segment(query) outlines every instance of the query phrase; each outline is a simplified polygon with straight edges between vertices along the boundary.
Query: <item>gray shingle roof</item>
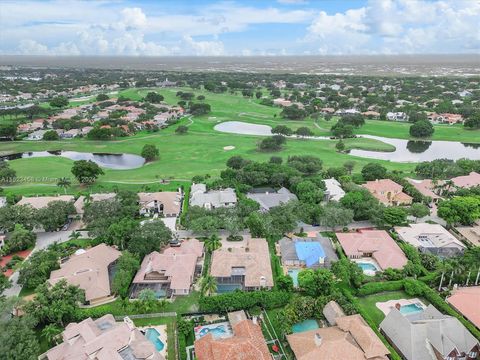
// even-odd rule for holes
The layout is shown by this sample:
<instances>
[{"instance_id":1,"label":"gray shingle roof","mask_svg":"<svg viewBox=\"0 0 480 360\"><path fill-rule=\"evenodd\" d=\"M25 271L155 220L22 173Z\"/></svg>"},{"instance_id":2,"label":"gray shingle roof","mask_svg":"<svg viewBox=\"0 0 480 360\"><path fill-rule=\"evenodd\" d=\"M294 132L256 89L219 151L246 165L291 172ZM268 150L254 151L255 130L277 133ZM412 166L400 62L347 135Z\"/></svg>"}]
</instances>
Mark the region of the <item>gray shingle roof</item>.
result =
<instances>
[{"instance_id":1,"label":"gray shingle roof","mask_svg":"<svg viewBox=\"0 0 480 360\"><path fill-rule=\"evenodd\" d=\"M283 187L276 192L252 193L248 193L247 197L259 203L262 210L267 211L271 208L287 203L292 200L297 200L297 196L293 194L287 189Z\"/></svg>"}]
</instances>

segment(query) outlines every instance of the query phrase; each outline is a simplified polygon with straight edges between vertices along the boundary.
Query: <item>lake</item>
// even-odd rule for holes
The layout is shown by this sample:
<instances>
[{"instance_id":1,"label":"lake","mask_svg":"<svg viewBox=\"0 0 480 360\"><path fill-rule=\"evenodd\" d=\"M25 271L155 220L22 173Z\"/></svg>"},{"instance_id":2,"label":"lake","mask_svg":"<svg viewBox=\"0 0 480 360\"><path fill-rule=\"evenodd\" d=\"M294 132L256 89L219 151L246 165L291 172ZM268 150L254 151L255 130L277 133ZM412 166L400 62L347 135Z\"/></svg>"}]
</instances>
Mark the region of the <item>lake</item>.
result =
<instances>
[{"instance_id":1,"label":"lake","mask_svg":"<svg viewBox=\"0 0 480 360\"><path fill-rule=\"evenodd\" d=\"M414 162L431 161L437 159L446 159L457 160L461 158L468 158L474 160L480 160L480 144L472 144L449 141L438 141L408 140L367 135L359 135L360 137L377 140L395 146L395 151L390 152L372 151L353 149L349 152L350 155L372 159L385 160L396 162ZM213 130L229 133L247 135L270 136L272 135L270 126L236 121L228 121L216 125ZM333 141L328 137L306 137L307 139L316 140L328 140Z\"/></svg>"},{"instance_id":2,"label":"lake","mask_svg":"<svg viewBox=\"0 0 480 360\"><path fill-rule=\"evenodd\" d=\"M75 161L80 160L90 160L96 163L100 166L104 168L119 170L135 169L141 167L146 162L141 156L130 154L120 154L98 153L87 153L71 151L39 151L37 152L28 152L11 154L11 155L0 156L0 160L14 160L24 158L46 157L59 156L67 158Z\"/></svg>"}]
</instances>

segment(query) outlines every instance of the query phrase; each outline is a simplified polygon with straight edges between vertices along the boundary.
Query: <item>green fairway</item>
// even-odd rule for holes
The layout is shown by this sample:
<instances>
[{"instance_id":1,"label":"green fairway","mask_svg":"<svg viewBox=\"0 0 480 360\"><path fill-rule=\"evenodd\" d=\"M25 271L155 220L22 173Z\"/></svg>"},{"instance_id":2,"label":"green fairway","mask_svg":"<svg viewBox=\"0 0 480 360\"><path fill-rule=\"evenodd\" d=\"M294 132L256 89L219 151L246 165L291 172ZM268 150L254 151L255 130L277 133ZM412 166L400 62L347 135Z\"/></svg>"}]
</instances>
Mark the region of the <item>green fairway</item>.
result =
<instances>
[{"instance_id":1,"label":"green fairway","mask_svg":"<svg viewBox=\"0 0 480 360\"><path fill-rule=\"evenodd\" d=\"M84 139L63 140L50 142L42 141L20 141L0 143L0 154L48 150L69 150L83 152L96 152L140 154L144 144L155 144L159 149L161 158L138 169L126 170L116 170L104 169L105 173L94 186L94 190L110 189L114 186L123 186L135 189L158 186L160 179L169 179L183 182L188 181L195 175L206 175L217 176L224 169L227 159L234 155L240 155L252 160L266 161L273 155L285 158L292 155L308 154L317 156L322 159L325 168L341 166L345 161L352 160L356 162L355 172L359 171L365 164L372 161L381 163L391 170L395 169L410 173L416 165L411 163L394 163L351 156L345 153L338 153L335 149L336 140L288 139L285 149L277 153L264 153L257 151L256 145L263 137L221 133L213 129L216 124L226 121L241 121L272 126L283 124L295 129L301 126L307 126L318 136L330 135L328 130L334 122L321 120L316 123L310 118L300 121L285 120L280 117L280 108L260 105L256 99L247 99L239 95L229 94L216 94L198 90L182 89L206 96L205 102L212 106L212 112L206 116L196 117L185 117L178 123L189 126L188 134L182 135L175 134L176 125L155 133L140 132L133 136L109 141L92 141ZM6 187L7 192L26 194L55 193L63 191L56 186L56 177L71 176L70 171L73 161L59 157L21 159L11 161L11 165L17 172L19 178L25 177L26 181ZM408 138L408 124L377 121L371 120L357 132L381 136ZM362 138L345 139L346 150L355 149L386 151L393 151L394 147L380 141ZM460 134L455 140L480 141L472 136L476 134L456 126L437 126L437 133L454 131ZM139 100L153 89L128 89L119 93L134 100ZM167 103L175 104L178 100L175 93L180 89L156 89L164 96ZM77 184L66 190L71 193L81 190ZM223 150L227 146L234 146L234 150Z\"/></svg>"}]
</instances>

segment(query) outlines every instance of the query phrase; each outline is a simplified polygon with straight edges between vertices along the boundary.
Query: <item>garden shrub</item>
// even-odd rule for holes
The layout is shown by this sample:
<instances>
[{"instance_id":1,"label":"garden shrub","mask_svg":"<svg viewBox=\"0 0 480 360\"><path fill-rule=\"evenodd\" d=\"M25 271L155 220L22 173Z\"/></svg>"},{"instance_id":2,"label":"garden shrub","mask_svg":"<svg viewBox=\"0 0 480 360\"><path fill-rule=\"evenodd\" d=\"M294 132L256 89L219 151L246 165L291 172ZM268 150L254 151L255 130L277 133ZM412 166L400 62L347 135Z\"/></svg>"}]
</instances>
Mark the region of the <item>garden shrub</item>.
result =
<instances>
[{"instance_id":1,"label":"garden shrub","mask_svg":"<svg viewBox=\"0 0 480 360\"><path fill-rule=\"evenodd\" d=\"M402 290L404 286L403 280L396 280L398 281L378 282L371 282L364 285L358 290L358 296L364 296L373 294L386 291L395 291Z\"/></svg>"},{"instance_id":2,"label":"garden shrub","mask_svg":"<svg viewBox=\"0 0 480 360\"><path fill-rule=\"evenodd\" d=\"M267 309L271 309L285 306L289 301L292 295L291 293L280 291L254 291L252 292L236 291L235 292L208 297L202 297L199 302L200 310L204 312L226 312L240 310L247 310L257 306Z\"/></svg>"}]
</instances>

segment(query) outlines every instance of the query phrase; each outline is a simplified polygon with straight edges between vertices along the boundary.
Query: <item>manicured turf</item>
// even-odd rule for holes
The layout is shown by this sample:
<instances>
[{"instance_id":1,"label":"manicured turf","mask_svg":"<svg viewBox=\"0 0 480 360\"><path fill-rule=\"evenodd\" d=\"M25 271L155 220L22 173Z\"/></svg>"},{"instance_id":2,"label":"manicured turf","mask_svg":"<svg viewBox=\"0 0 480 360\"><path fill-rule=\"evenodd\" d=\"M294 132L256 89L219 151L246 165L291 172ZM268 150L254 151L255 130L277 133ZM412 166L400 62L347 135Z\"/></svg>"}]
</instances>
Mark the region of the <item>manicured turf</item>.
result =
<instances>
[{"instance_id":1,"label":"manicured turf","mask_svg":"<svg viewBox=\"0 0 480 360\"><path fill-rule=\"evenodd\" d=\"M217 176L224 169L227 159L234 155L240 155L252 160L266 161L273 155L280 156L285 159L289 156L303 154L315 155L322 159L325 167L340 166L349 159L357 162L354 172L358 172L368 162L379 162L391 170L395 169L410 173L416 164L394 163L351 156L335 150L336 141L326 140L289 139L284 149L277 153L263 153L256 150L256 145L262 137L221 133L212 129L217 123L225 121L242 121L273 126L283 124L295 129L301 126L307 126L318 136L330 135L328 130L335 121L319 120L316 125L313 120L291 121L280 118L280 108L260 105L256 99L246 99L239 95L225 94L214 94L198 90L182 89L193 92L197 95L203 94L206 98L205 102L212 106L212 112L206 116L181 119L179 123L190 126L187 135L175 135L177 124L155 133L140 132L133 136L110 141L91 141L84 139L63 140L50 142L36 141L0 142L0 154L30 151L53 150L73 150L83 152L100 152L140 154L143 144L154 144L160 149L160 159L141 168L129 170L113 170L105 169L105 174L99 178L94 190L109 189L116 185L137 189L146 186L154 186L161 179L174 179L180 181L188 181L195 175L206 175ZM11 161L11 166L16 170L19 177L35 177L5 188L7 192L27 194L58 193L64 191L55 186L57 177L71 176L70 170L73 163L70 159L56 157L25 159ZM408 124L376 121L367 121L366 125L358 131L383 136L395 136L400 138L408 136ZM345 140L346 149L354 149L393 151L393 146L376 140L359 138ZM457 127L443 127L444 131L451 130L462 134L455 140L473 141L474 132L470 132ZM120 93L134 100L140 100L150 89L129 89ZM175 96L178 89L158 89L168 103L175 104L180 99ZM66 190L72 193L82 190L77 184ZM226 146L235 146L233 150L227 151L222 148Z\"/></svg>"}]
</instances>

